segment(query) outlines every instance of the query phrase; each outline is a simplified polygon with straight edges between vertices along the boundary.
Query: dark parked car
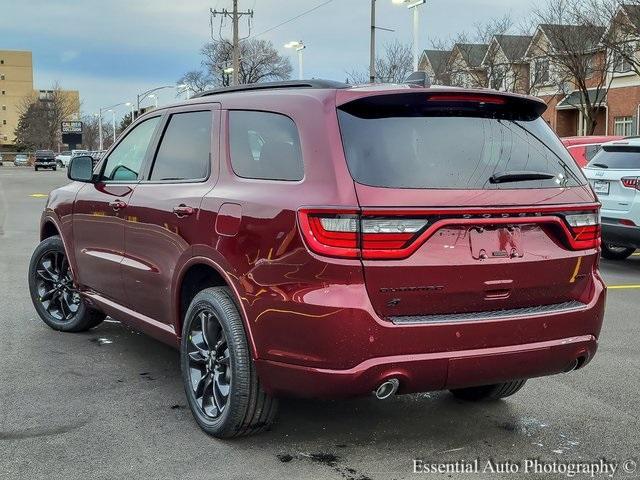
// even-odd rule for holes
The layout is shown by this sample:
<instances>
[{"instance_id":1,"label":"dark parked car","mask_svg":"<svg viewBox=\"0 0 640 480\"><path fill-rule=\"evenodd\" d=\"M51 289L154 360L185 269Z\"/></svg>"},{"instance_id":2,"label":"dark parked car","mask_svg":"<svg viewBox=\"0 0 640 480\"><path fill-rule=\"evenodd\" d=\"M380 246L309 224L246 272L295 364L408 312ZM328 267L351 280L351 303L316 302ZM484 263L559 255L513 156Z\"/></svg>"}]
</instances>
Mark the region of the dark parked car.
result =
<instances>
[{"instance_id":1,"label":"dark parked car","mask_svg":"<svg viewBox=\"0 0 640 480\"><path fill-rule=\"evenodd\" d=\"M447 389L464 400L498 399L518 392L529 378L566 372L584 367L595 355L605 307L605 286L597 270L600 253L599 206L580 169L541 116L547 105L532 97L453 88L355 87L319 80L245 86L209 92L177 105L157 109L140 117L109 150L94 172L90 156L73 158L68 173L73 182L52 192L41 221L41 241L30 262L29 286L38 315L55 330L77 332L93 328L109 315L179 348L185 393L192 413L203 430L218 437L245 435L265 429L274 419L278 396L345 397L374 393L380 399L407 393Z\"/></svg>"},{"instance_id":2,"label":"dark parked car","mask_svg":"<svg viewBox=\"0 0 640 480\"><path fill-rule=\"evenodd\" d=\"M57 168L57 163L55 157L55 153L51 150L37 150L35 153L34 169L37 171L42 168L46 168L54 170L58 169Z\"/></svg>"}]
</instances>

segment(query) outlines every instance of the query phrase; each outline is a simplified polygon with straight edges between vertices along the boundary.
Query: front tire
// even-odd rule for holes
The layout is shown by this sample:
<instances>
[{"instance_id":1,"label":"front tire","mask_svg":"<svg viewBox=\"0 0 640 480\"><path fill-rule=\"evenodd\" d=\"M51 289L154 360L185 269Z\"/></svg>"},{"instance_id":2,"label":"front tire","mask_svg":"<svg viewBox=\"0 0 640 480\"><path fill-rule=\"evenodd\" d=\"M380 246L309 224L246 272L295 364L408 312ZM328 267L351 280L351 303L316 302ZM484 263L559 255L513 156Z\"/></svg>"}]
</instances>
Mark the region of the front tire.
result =
<instances>
[{"instance_id":1,"label":"front tire","mask_svg":"<svg viewBox=\"0 0 640 480\"><path fill-rule=\"evenodd\" d=\"M498 384L449 390L456 397L466 401L492 401L511 396L520 390L526 382L526 380L518 380L514 381L508 382Z\"/></svg>"},{"instance_id":2,"label":"front tire","mask_svg":"<svg viewBox=\"0 0 640 480\"><path fill-rule=\"evenodd\" d=\"M80 332L88 330L96 326L104 320L104 314L87 306L75 287L62 241L59 236L52 236L42 241L36 248L30 261L28 277L29 288L32 301L37 312L43 321L50 327L55 330L67 332Z\"/></svg>"},{"instance_id":3,"label":"front tire","mask_svg":"<svg viewBox=\"0 0 640 480\"><path fill-rule=\"evenodd\" d=\"M614 260L625 260L635 252L635 248L615 246L616 245L602 243L602 255L605 259Z\"/></svg>"},{"instance_id":4,"label":"front tire","mask_svg":"<svg viewBox=\"0 0 640 480\"><path fill-rule=\"evenodd\" d=\"M247 341L242 320L228 288L216 287L203 290L195 296L186 313L183 327L181 345L181 367L183 383L189 406L198 425L208 434L218 438L226 438L250 435L264 430L273 422L277 409L277 400L263 392L257 376Z\"/></svg>"}]
</instances>

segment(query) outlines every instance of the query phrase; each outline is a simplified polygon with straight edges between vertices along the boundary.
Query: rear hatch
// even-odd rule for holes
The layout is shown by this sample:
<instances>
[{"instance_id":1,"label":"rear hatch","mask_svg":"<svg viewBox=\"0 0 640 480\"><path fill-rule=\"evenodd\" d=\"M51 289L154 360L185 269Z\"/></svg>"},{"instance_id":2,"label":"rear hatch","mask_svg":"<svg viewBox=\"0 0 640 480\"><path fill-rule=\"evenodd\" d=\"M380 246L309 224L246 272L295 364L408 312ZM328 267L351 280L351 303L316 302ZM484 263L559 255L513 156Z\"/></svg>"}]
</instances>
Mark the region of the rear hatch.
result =
<instances>
[{"instance_id":1,"label":"rear hatch","mask_svg":"<svg viewBox=\"0 0 640 480\"><path fill-rule=\"evenodd\" d=\"M623 214L630 211L635 201L640 200L639 184L640 170L640 146L632 146L623 142L618 142L614 144L605 145L601 151L595 156L584 171L600 201L604 210L615 211Z\"/></svg>"},{"instance_id":2,"label":"rear hatch","mask_svg":"<svg viewBox=\"0 0 640 480\"><path fill-rule=\"evenodd\" d=\"M530 98L482 93L418 90L366 96L339 104L338 116L346 160L355 184L360 209L356 215L357 245L363 264L367 289L374 308L384 318L484 312L569 304L585 300L591 285L591 272L597 259L599 236L598 208L584 176L548 125L540 117L546 105ZM352 227L338 221L350 215L337 212L336 219L319 223L320 235L332 236Z\"/></svg>"}]
</instances>

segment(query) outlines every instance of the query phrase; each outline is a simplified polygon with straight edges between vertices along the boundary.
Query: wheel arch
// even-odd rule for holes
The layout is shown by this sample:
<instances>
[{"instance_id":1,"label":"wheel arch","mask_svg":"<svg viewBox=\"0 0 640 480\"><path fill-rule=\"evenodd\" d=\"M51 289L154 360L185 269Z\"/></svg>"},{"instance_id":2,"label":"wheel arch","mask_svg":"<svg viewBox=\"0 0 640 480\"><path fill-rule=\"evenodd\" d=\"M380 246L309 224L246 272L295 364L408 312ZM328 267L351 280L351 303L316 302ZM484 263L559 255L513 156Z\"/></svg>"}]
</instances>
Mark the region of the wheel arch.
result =
<instances>
[{"instance_id":1,"label":"wheel arch","mask_svg":"<svg viewBox=\"0 0 640 480\"><path fill-rule=\"evenodd\" d=\"M232 282L231 277L219 264L207 257L193 257L181 267L179 272L174 293L174 325L177 338L181 337L184 316L193 297L200 291L206 288L224 286L229 288L233 299L240 313L244 325L248 343L253 357L257 359L257 350L244 306L240 300L240 296L236 285Z\"/></svg>"}]
</instances>

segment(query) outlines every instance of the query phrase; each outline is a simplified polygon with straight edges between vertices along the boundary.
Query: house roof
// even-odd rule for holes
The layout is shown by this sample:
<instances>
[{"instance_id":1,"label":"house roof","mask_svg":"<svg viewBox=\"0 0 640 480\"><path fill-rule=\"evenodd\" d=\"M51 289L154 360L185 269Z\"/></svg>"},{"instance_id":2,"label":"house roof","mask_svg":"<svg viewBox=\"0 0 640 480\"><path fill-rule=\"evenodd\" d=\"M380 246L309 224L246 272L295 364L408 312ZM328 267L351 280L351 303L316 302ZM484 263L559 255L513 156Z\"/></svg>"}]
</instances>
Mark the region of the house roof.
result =
<instances>
[{"instance_id":1,"label":"house roof","mask_svg":"<svg viewBox=\"0 0 640 480\"><path fill-rule=\"evenodd\" d=\"M585 49L590 49L596 47L605 32L606 28L582 25L540 24L538 28L543 32L549 41L553 49L560 51L564 50L563 44L567 43L566 39L570 39L569 42L573 40L583 42Z\"/></svg>"},{"instance_id":2,"label":"house roof","mask_svg":"<svg viewBox=\"0 0 640 480\"><path fill-rule=\"evenodd\" d=\"M496 41L509 61L516 61L522 59L532 39L532 36L518 35L495 35L494 37Z\"/></svg>"},{"instance_id":3,"label":"house roof","mask_svg":"<svg viewBox=\"0 0 640 480\"><path fill-rule=\"evenodd\" d=\"M479 67L484 59L490 45L484 44L455 44L454 50L458 50L467 64L471 67Z\"/></svg>"},{"instance_id":4,"label":"house roof","mask_svg":"<svg viewBox=\"0 0 640 480\"><path fill-rule=\"evenodd\" d=\"M583 104L582 99L582 93L579 89L569 94L561 101L557 104L556 108L560 110L567 109L574 109ZM594 89L592 90L588 90L588 95L591 105L603 106L606 102L606 93L603 89L598 90Z\"/></svg>"},{"instance_id":5,"label":"house roof","mask_svg":"<svg viewBox=\"0 0 640 480\"><path fill-rule=\"evenodd\" d=\"M630 22L634 24L636 28L640 29L640 5L634 4L622 4L621 9L625 11Z\"/></svg>"},{"instance_id":6,"label":"house roof","mask_svg":"<svg viewBox=\"0 0 640 480\"><path fill-rule=\"evenodd\" d=\"M451 51L443 50L423 50L423 56L427 57L435 73L441 73L445 71L447 63L451 55Z\"/></svg>"}]
</instances>

